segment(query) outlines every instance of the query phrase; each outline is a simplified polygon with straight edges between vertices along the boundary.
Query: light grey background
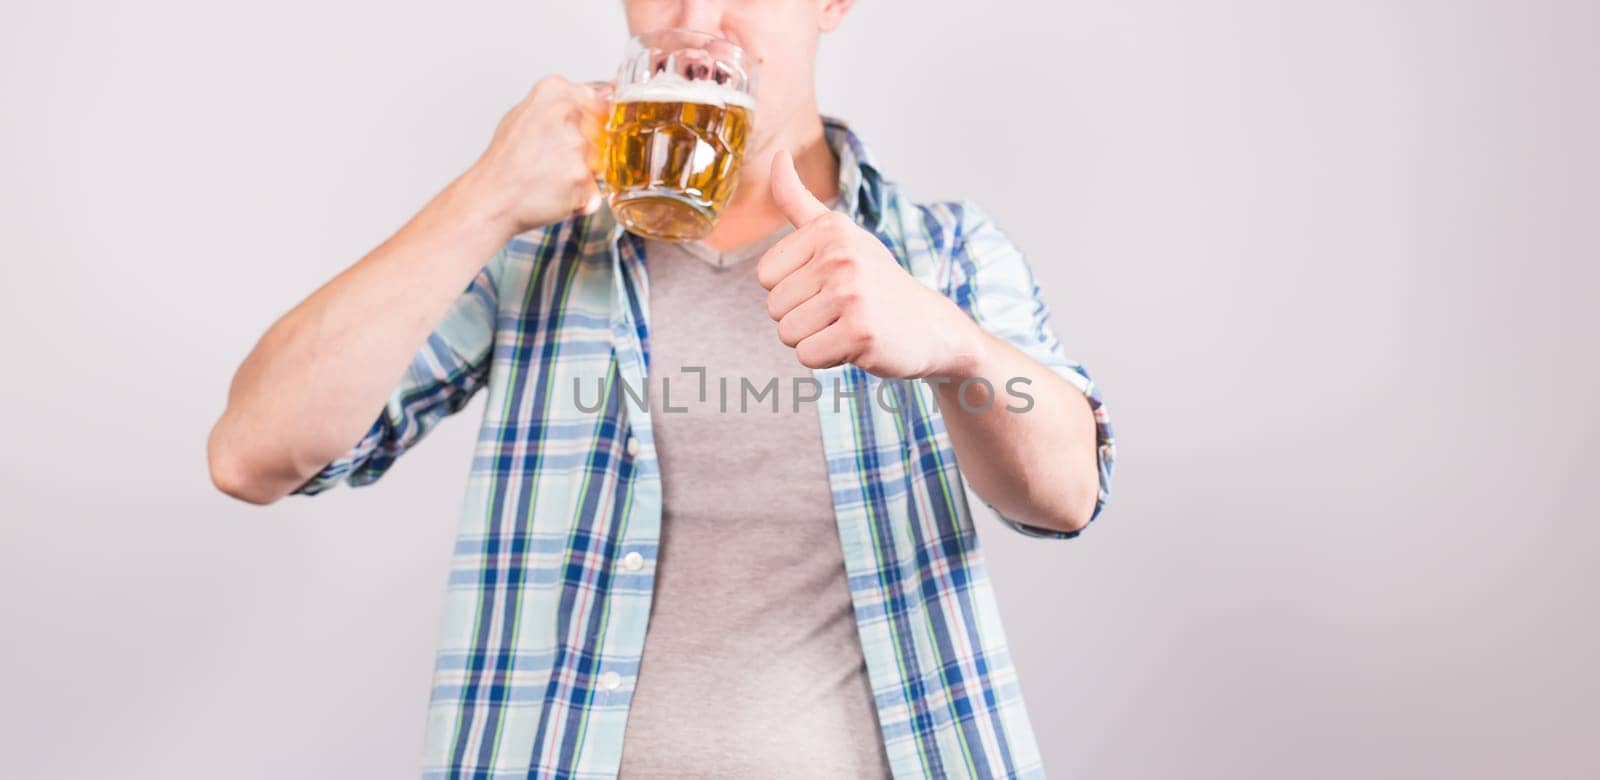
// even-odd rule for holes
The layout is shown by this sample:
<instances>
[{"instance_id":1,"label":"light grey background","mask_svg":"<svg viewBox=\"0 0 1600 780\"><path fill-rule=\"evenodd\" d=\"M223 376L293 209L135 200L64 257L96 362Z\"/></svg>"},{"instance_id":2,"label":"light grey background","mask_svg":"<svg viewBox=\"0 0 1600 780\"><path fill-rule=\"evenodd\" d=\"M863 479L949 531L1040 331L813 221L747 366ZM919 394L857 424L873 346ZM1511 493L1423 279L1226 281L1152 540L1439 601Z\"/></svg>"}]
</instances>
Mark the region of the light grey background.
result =
<instances>
[{"instance_id":1,"label":"light grey background","mask_svg":"<svg viewBox=\"0 0 1600 780\"><path fill-rule=\"evenodd\" d=\"M982 517L984 539L1037 732L1052 775L1102 778L1589 777L1600 775L1595 483L1597 262L1600 258L1600 3L1467 0L991 3L864 0L820 55L822 108L852 120L890 172L920 198L973 197L1028 251L1067 346L1102 383L1122 444L1113 506L1079 541L1024 540ZM608 76L624 35L617 2L382 2L241 4L99 1L8 4L0 22L0 210L5 421L0 456L0 735L8 777L401 777L415 774L449 552L481 401L446 423L376 485L255 509L212 490L202 448L237 363L272 319L384 238L480 151L500 115L541 75Z\"/></svg>"}]
</instances>

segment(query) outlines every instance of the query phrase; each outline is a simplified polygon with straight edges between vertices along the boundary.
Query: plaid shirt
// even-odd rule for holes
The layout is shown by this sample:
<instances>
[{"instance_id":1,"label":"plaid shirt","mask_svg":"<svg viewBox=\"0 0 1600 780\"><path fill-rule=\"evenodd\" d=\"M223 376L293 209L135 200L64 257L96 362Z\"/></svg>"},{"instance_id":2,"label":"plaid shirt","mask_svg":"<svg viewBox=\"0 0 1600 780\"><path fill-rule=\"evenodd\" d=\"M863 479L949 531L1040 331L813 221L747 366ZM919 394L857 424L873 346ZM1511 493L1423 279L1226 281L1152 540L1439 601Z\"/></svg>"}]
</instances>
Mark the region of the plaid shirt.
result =
<instances>
[{"instance_id":1,"label":"plaid shirt","mask_svg":"<svg viewBox=\"0 0 1600 780\"><path fill-rule=\"evenodd\" d=\"M642 242L618 229L605 210L516 236L490 260L427 339L364 439L294 492L313 496L342 481L355 487L372 483L441 419L463 408L480 389L488 393L456 543L427 725L425 778L600 778L617 774L629 705L644 643L661 534L662 489L649 412L637 399L649 368L648 294ZM888 759L896 777L1032 777L1043 773L948 434L927 383L882 380L847 365L813 372L824 391L816 405L857 625ZM840 208L883 242L909 273L953 299L983 328L1011 342L1085 392L1095 413L1099 438L1100 513L1115 456L1111 430L1097 390L1081 366L1063 355L1024 259L990 219L970 203L911 204L881 173L857 137L837 120L826 120L825 137L840 161ZM1002 516L1008 526L1036 537L1074 536L1027 527Z\"/></svg>"}]
</instances>

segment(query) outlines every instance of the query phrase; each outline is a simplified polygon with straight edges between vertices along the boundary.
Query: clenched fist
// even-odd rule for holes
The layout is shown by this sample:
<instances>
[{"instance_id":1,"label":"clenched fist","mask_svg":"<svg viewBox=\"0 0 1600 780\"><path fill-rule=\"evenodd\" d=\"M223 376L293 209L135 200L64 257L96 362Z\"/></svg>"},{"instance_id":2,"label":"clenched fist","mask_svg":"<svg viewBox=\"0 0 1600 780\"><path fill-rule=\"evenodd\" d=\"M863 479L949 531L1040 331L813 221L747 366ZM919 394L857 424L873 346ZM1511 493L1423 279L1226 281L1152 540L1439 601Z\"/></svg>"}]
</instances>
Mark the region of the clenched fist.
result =
<instances>
[{"instance_id":1,"label":"clenched fist","mask_svg":"<svg viewBox=\"0 0 1600 780\"><path fill-rule=\"evenodd\" d=\"M596 142L606 119L607 99L601 90L553 76L542 79L500 120L489 146L467 173L477 184L481 195L493 203L496 210L518 232L558 222L575 214L593 213L601 204L595 178L599 163Z\"/></svg>"},{"instance_id":2,"label":"clenched fist","mask_svg":"<svg viewBox=\"0 0 1600 780\"><path fill-rule=\"evenodd\" d=\"M964 372L976 362L983 342L978 326L954 302L916 280L897 263L882 242L841 213L830 210L803 187L789 153L781 151L774 157L770 182L774 201L797 230L780 240L758 260L757 281L768 290L767 312L776 321L779 339L795 349L799 362L812 369L849 363L882 378L913 379Z\"/></svg>"}]
</instances>

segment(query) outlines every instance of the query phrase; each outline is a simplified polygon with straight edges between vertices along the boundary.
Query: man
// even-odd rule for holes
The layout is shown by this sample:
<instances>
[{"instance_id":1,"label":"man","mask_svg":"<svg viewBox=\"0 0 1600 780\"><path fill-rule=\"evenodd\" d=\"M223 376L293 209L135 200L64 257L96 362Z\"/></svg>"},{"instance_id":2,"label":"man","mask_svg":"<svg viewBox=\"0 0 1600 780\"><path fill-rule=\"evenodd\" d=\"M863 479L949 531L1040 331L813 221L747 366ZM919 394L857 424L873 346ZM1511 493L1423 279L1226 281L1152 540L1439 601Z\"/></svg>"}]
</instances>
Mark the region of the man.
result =
<instances>
[{"instance_id":1,"label":"man","mask_svg":"<svg viewBox=\"0 0 1600 780\"><path fill-rule=\"evenodd\" d=\"M222 491L254 504L374 481L441 419L489 391L451 577L425 750L425 777L794 776L1038 776L1042 771L969 514L962 476L1008 525L1033 536L1071 538L1103 507L1113 456L1111 433L1087 373L1062 355L1022 256L971 203L915 205L884 177L858 137L816 111L812 67L819 35L838 26L851 0L627 0L631 32L678 26L712 33L741 45L761 69L757 118L737 192L709 238L684 245L645 240L619 231L594 191L592 138L605 108L591 88L547 77L504 117L484 155L393 236L274 324L239 369L208 447L212 478Z\"/></svg>"}]
</instances>

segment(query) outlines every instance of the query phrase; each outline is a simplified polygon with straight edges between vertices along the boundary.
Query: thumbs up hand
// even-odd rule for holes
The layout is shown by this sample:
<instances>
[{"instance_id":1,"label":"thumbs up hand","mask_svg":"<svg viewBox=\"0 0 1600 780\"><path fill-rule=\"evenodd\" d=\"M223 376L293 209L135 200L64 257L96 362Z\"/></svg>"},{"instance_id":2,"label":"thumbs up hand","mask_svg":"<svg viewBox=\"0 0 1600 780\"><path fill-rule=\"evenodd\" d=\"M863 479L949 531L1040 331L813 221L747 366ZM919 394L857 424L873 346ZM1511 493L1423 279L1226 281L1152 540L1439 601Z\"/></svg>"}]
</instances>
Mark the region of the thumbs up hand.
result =
<instances>
[{"instance_id":1,"label":"thumbs up hand","mask_svg":"<svg viewBox=\"0 0 1600 780\"><path fill-rule=\"evenodd\" d=\"M770 181L773 200L796 230L775 244L757 261L757 279L767 291L767 312L776 321L779 340L794 349L800 363L813 369L849 363L883 378L912 379L933 376L965 376L975 372L985 340L981 330L954 302L921 283L902 268L881 241L840 212L831 211L802 185L789 152L779 151L773 159Z\"/></svg>"}]
</instances>

